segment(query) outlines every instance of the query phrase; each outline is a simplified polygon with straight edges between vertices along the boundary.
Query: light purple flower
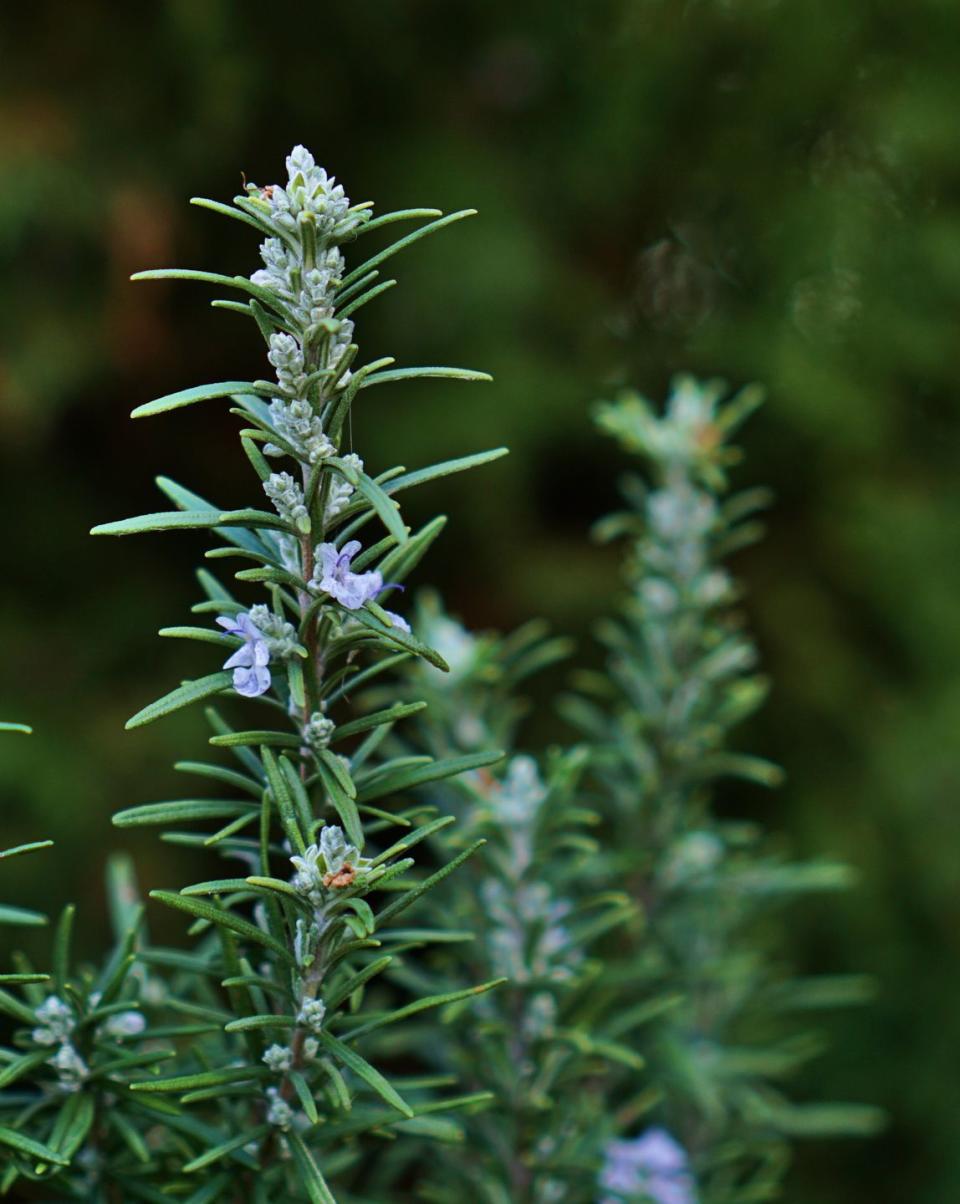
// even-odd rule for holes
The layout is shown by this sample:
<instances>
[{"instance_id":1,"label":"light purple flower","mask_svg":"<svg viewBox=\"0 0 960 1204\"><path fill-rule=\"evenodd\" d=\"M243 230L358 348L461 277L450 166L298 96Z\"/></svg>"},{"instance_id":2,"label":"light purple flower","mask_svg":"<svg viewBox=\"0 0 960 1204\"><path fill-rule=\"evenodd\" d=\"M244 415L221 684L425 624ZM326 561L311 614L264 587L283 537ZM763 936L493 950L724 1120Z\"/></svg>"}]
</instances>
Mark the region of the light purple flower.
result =
<instances>
[{"instance_id":1,"label":"light purple flower","mask_svg":"<svg viewBox=\"0 0 960 1204\"><path fill-rule=\"evenodd\" d=\"M664 1128L651 1128L639 1137L629 1141L612 1141L606 1147L604 1164L600 1177L600 1187L617 1195L602 1197L601 1204L617 1204L624 1200L648 1200L653 1204L696 1204L696 1191L686 1152Z\"/></svg>"},{"instance_id":2,"label":"light purple flower","mask_svg":"<svg viewBox=\"0 0 960 1204\"><path fill-rule=\"evenodd\" d=\"M359 541L351 540L339 551L334 543L327 543L317 546L317 557L320 562L318 569L310 583L313 587L327 593L348 610L357 610L383 590L382 574L376 570L359 574L351 571L350 566L352 559L362 549Z\"/></svg>"},{"instance_id":3,"label":"light purple flower","mask_svg":"<svg viewBox=\"0 0 960 1204\"><path fill-rule=\"evenodd\" d=\"M388 610L384 610L384 614L389 618L390 625L408 634L411 634L411 628L409 624L403 617L396 613Z\"/></svg>"},{"instance_id":4,"label":"light purple flower","mask_svg":"<svg viewBox=\"0 0 960 1204\"><path fill-rule=\"evenodd\" d=\"M236 691L246 697L256 697L266 692L272 683L269 668L270 652L263 634L254 624L247 613L241 613L235 618L220 616L216 622L230 634L239 637L245 642L224 662L224 669L234 669L233 683Z\"/></svg>"}]
</instances>

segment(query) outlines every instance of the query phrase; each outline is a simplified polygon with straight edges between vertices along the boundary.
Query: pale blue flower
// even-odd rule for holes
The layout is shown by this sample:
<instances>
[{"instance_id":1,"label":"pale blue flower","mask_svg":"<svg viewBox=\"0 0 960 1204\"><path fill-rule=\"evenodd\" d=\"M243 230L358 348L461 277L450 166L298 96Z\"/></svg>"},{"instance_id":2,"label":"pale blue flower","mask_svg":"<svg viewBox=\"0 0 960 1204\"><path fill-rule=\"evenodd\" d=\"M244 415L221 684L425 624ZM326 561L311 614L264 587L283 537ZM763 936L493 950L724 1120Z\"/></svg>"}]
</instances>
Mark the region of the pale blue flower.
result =
<instances>
[{"instance_id":1,"label":"pale blue flower","mask_svg":"<svg viewBox=\"0 0 960 1204\"><path fill-rule=\"evenodd\" d=\"M630 1141L612 1141L606 1147L604 1165L599 1179L603 1191L617 1193L601 1197L601 1204L618 1204L622 1201L655 1204L696 1204L695 1186L686 1151L665 1129L657 1127Z\"/></svg>"},{"instance_id":2,"label":"pale blue flower","mask_svg":"<svg viewBox=\"0 0 960 1204\"><path fill-rule=\"evenodd\" d=\"M333 542L317 546L316 555L319 565L310 583L311 587L328 594L348 610L357 610L383 590L382 574L376 570L359 574L351 571L351 561L361 549L360 541L351 540L339 551Z\"/></svg>"},{"instance_id":3,"label":"pale blue flower","mask_svg":"<svg viewBox=\"0 0 960 1204\"><path fill-rule=\"evenodd\" d=\"M236 692L246 697L256 697L266 692L271 685L271 675L269 670L270 652L263 634L246 612L234 617L219 616L216 622L230 634L242 638L243 644L224 662L224 669L234 669L233 684Z\"/></svg>"},{"instance_id":4,"label":"pale blue flower","mask_svg":"<svg viewBox=\"0 0 960 1204\"><path fill-rule=\"evenodd\" d=\"M384 610L384 614L389 618L390 625L407 634L411 634L411 628L409 624L403 617L396 613L388 610Z\"/></svg>"}]
</instances>

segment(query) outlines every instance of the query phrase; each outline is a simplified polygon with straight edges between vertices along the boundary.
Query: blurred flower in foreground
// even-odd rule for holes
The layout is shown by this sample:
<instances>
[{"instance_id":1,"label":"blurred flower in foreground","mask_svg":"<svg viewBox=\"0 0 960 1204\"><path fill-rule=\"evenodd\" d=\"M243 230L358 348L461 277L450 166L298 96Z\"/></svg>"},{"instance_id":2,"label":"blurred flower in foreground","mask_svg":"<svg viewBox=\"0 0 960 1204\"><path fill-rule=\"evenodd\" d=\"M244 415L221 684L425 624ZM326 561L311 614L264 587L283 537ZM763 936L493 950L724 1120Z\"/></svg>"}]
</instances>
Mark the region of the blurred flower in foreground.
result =
<instances>
[{"instance_id":1,"label":"blurred flower in foreground","mask_svg":"<svg viewBox=\"0 0 960 1204\"><path fill-rule=\"evenodd\" d=\"M652 1204L696 1204L693 1176L690 1171L686 1151L663 1128L652 1128L636 1139L629 1141L612 1141L606 1148L605 1162L600 1177L600 1188L615 1194L602 1197L601 1204L618 1204L622 1201L648 1201Z\"/></svg>"}]
</instances>

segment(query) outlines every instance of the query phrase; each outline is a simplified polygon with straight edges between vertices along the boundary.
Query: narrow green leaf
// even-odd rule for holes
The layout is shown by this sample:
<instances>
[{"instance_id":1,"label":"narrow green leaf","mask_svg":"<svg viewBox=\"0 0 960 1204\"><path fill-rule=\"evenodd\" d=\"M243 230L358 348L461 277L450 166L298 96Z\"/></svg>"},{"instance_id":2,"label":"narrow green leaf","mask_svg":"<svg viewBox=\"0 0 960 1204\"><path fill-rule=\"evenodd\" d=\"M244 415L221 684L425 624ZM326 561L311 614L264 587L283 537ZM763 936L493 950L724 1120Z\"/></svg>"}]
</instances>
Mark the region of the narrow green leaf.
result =
<instances>
[{"instance_id":1,"label":"narrow green leaf","mask_svg":"<svg viewBox=\"0 0 960 1204\"><path fill-rule=\"evenodd\" d=\"M487 842L481 839L475 842L445 865L417 886L406 892L378 912L378 926L382 928L387 922L411 905L456 869Z\"/></svg>"},{"instance_id":2,"label":"narrow green leaf","mask_svg":"<svg viewBox=\"0 0 960 1204\"><path fill-rule=\"evenodd\" d=\"M392 623L385 611L376 602L367 602L363 608L350 612L351 616L356 622L374 632L382 639L405 650L421 657L443 671L449 671L449 667L440 653L424 644Z\"/></svg>"},{"instance_id":3,"label":"narrow green leaf","mask_svg":"<svg viewBox=\"0 0 960 1204\"><path fill-rule=\"evenodd\" d=\"M41 913L31 910L8 905L0 905L0 924L6 924L20 926L42 926L49 922L47 917Z\"/></svg>"},{"instance_id":4,"label":"narrow green leaf","mask_svg":"<svg viewBox=\"0 0 960 1204\"><path fill-rule=\"evenodd\" d=\"M251 214L240 208L202 197L191 197L189 203L201 208L242 221L261 233L274 233L265 221L259 220Z\"/></svg>"},{"instance_id":5,"label":"narrow green leaf","mask_svg":"<svg viewBox=\"0 0 960 1204\"><path fill-rule=\"evenodd\" d=\"M121 1139L131 1151L138 1162L145 1164L149 1163L151 1157L149 1149L139 1131L124 1114L121 1110L112 1107L108 1114L109 1123L115 1128Z\"/></svg>"},{"instance_id":6,"label":"narrow green leaf","mask_svg":"<svg viewBox=\"0 0 960 1204\"><path fill-rule=\"evenodd\" d=\"M0 989L0 1012L4 1013L23 1024L33 1027L37 1022L34 1012L29 1007L14 996Z\"/></svg>"},{"instance_id":7,"label":"narrow green leaf","mask_svg":"<svg viewBox=\"0 0 960 1204\"><path fill-rule=\"evenodd\" d=\"M250 1131L245 1130L236 1136L207 1150L201 1155L183 1166L182 1171L188 1174L202 1169L218 1161L251 1142L258 1143L270 1132L270 1125L261 1125Z\"/></svg>"},{"instance_id":8,"label":"narrow green leaf","mask_svg":"<svg viewBox=\"0 0 960 1204\"><path fill-rule=\"evenodd\" d=\"M388 279L363 292L338 311L337 315L340 320L345 319L353 314L359 309L396 285L397 281L393 279Z\"/></svg>"},{"instance_id":9,"label":"narrow green leaf","mask_svg":"<svg viewBox=\"0 0 960 1204\"><path fill-rule=\"evenodd\" d=\"M257 298L262 303L279 312L285 314L285 310L279 300L269 289L253 284L249 278L244 276L229 276L193 269L154 269L135 273L129 278L135 282L150 280L167 280L172 279L197 281L237 289Z\"/></svg>"},{"instance_id":10,"label":"narrow green leaf","mask_svg":"<svg viewBox=\"0 0 960 1204\"><path fill-rule=\"evenodd\" d=\"M4 850L0 852L0 860L52 847L54 843L52 840L45 840L27 843Z\"/></svg>"},{"instance_id":11,"label":"narrow green leaf","mask_svg":"<svg viewBox=\"0 0 960 1204\"><path fill-rule=\"evenodd\" d=\"M236 395L259 394L260 390L252 382L240 381L227 381L191 387L164 396L136 407L131 414L131 418L147 417L187 406L201 401Z\"/></svg>"},{"instance_id":12,"label":"narrow green leaf","mask_svg":"<svg viewBox=\"0 0 960 1204\"><path fill-rule=\"evenodd\" d=\"M370 963L362 969L348 978L332 991L328 992L325 999L328 1010L332 1012L336 1008L356 990L388 967L394 959L388 955L379 958Z\"/></svg>"},{"instance_id":13,"label":"narrow green leaf","mask_svg":"<svg viewBox=\"0 0 960 1204\"><path fill-rule=\"evenodd\" d=\"M454 816L442 816L419 828L407 834L373 860L372 865L377 866L406 851L437 831L456 821Z\"/></svg>"},{"instance_id":14,"label":"narrow green leaf","mask_svg":"<svg viewBox=\"0 0 960 1204\"><path fill-rule=\"evenodd\" d=\"M227 910L200 899L160 890L149 892L151 897L196 917L229 929L245 939L254 941L270 949L288 963L292 964L293 958L289 950L273 937L255 925Z\"/></svg>"},{"instance_id":15,"label":"narrow green leaf","mask_svg":"<svg viewBox=\"0 0 960 1204\"><path fill-rule=\"evenodd\" d=\"M481 371L441 366L418 366L405 368L390 369L370 374L361 384L359 388L363 389L390 382L426 378L438 378L480 382L491 382L493 378L487 373Z\"/></svg>"},{"instance_id":16,"label":"narrow green leaf","mask_svg":"<svg viewBox=\"0 0 960 1204\"><path fill-rule=\"evenodd\" d=\"M298 748L302 742L291 732L282 732L263 729L246 731L232 732L211 737L208 742L214 747L230 747L260 745L267 745L291 748Z\"/></svg>"},{"instance_id":17,"label":"narrow green leaf","mask_svg":"<svg viewBox=\"0 0 960 1204\"><path fill-rule=\"evenodd\" d=\"M190 510L186 511L159 512L97 525L89 531L91 535L103 535L124 536L149 532L182 529L196 529L217 527L221 521L221 515L219 511Z\"/></svg>"},{"instance_id":18,"label":"narrow green leaf","mask_svg":"<svg viewBox=\"0 0 960 1204\"><path fill-rule=\"evenodd\" d=\"M352 736L379 726L386 723L392 723L421 711L426 708L428 703L421 701L407 704L397 703L385 709L375 712L338 726L335 730L333 738L334 742L338 740Z\"/></svg>"},{"instance_id":19,"label":"narrow green leaf","mask_svg":"<svg viewBox=\"0 0 960 1204\"><path fill-rule=\"evenodd\" d=\"M270 1013L247 1016L227 1023L224 1027L225 1032L242 1032L266 1029L281 1029L290 1030L294 1028L296 1024L295 1018L291 1016L284 1016Z\"/></svg>"},{"instance_id":20,"label":"narrow green leaf","mask_svg":"<svg viewBox=\"0 0 960 1204\"><path fill-rule=\"evenodd\" d=\"M210 819L232 818L242 813L257 809L249 801L188 799L141 805L120 811L113 816L113 825L119 827L132 827L153 824L192 822Z\"/></svg>"},{"instance_id":21,"label":"narrow green leaf","mask_svg":"<svg viewBox=\"0 0 960 1204\"><path fill-rule=\"evenodd\" d=\"M290 1081L293 1085L301 1105L311 1124L318 1124L320 1119L312 1093L304 1076L299 1071L292 1071L289 1075Z\"/></svg>"},{"instance_id":22,"label":"narrow green leaf","mask_svg":"<svg viewBox=\"0 0 960 1204\"><path fill-rule=\"evenodd\" d=\"M384 487L386 492L391 495L400 491L426 482L481 466L501 458L509 453L509 449L503 447L447 461L395 477Z\"/></svg>"},{"instance_id":23,"label":"narrow green leaf","mask_svg":"<svg viewBox=\"0 0 960 1204\"><path fill-rule=\"evenodd\" d=\"M444 216L420 228L403 238L395 242L360 265L346 276L341 283L340 292L344 291L357 279L400 251L420 239L450 224L476 214L477 210L469 209Z\"/></svg>"},{"instance_id":24,"label":"narrow green leaf","mask_svg":"<svg viewBox=\"0 0 960 1204\"><path fill-rule=\"evenodd\" d=\"M44 1063L53 1055L50 1049L45 1049L21 1055L6 1065L0 1073L0 1089L5 1088ZM32 1018L31 1023L35 1024L36 1020Z\"/></svg>"},{"instance_id":25,"label":"narrow green leaf","mask_svg":"<svg viewBox=\"0 0 960 1204\"><path fill-rule=\"evenodd\" d=\"M239 643L238 639L229 635L225 632L212 629L192 626L172 626L159 629L158 635L164 638L176 638L193 639L201 642L210 643L226 649L231 649L237 647Z\"/></svg>"},{"instance_id":26,"label":"narrow green leaf","mask_svg":"<svg viewBox=\"0 0 960 1204\"><path fill-rule=\"evenodd\" d=\"M352 1040L360 1035L396 1022L425 1010L464 1000L484 993L501 985L509 980L505 976L484 983L477 986L443 994L425 997L385 1015L376 1017L364 1024L344 1035L345 1039Z\"/></svg>"},{"instance_id":27,"label":"narrow green leaf","mask_svg":"<svg viewBox=\"0 0 960 1204\"><path fill-rule=\"evenodd\" d=\"M225 1067L189 1075L144 1080L131 1084L131 1092L185 1092L207 1087L218 1087L251 1079L268 1078L271 1072L265 1067Z\"/></svg>"},{"instance_id":28,"label":"narrow green leaf","mask_svg":"<svg viewBox=\"0 0 960 1204\"><path fill-rule=\"evenodd\" d=\"M384 1101L407 1117L412 1117L415 1113L385 1078L380 1073L355 1051L324 1029L317 1037L321 1045L335 1058L370 1086Z\"/></svg>"},{"instance_id":29,"label":"narrow green leaf","mask_svg":"<svg viewBox=\"0 0 960 1204\"><path fill-rule=\"evenodd\" d=\"M358 236L372 231L386 225L400 221L427 218L437 218L442 216L442 210L428 208L417 208L387 213L362 224L357 231Z\"/></svg>"},{"instance_id":30,"label":"narrow green leaf","mask_svg":"<svg viewBox=\"0 0 960 1204\"><path fill-rule=\"evenodd\" d=\"M251 794L259 801L263 786L258 782L237 771L232 770L222 766L203 762L181 761L174 764L174 770L220 781Z\"/></svg>"},{"instance_id":31,"label":"narrow green leaf","mask_svg":"<svg viewBox=\"0 0 960 1204\"><path fill-rule=\"evenodd\" d=\"M187 682L161 698L143 708L127 721L125 728L129 730L147 724L194 703L221 692L232 685L232 673L224 671L220 671L195 680Z\"/></svg>"},{"instance_id":32,"label":"narrow green leaf","mask_svg":"<svg viewBox=\"0 0 960 1204\"><path fill-rule=\"evenodd\" d=\"M95 1117L95 1105L91 1095L81 1092L72 1096L64 1106L58 1121L59 1132L56 1141L51 1140L60 1158L70 1160L83 1145L92 1127Z\"/></svg>"},{"instance_id":33,"label":"narrow green leaf","mask_svg":"<svg viewBox=\"0 0 960 1204\"><path fill-rule=\"evenodd\" d=\"M331 769L326 760L318 760L317 766L322 784L333 806L350 841L362 852L364 842L364 835L355 801L342 788L337 776Z\"/></svg>"},{"instance_id":34,"label":"narrow green leaf","mask_svg":"<svg viewBox=\"0 0 960 1204\"><path fill-rule=\"evenodd\" d=\"M386 528L397 541L398 545L404 545L408 536L408 529L403 522L396 504L378 484L364 472L357 473L357 491L370 502Z\"/></svg>"},{"instance_id":35,"label":"narrow green leaf","mask_svg":"<svg viewBox=\"0 0 960 1204\"><path fill-rule=\"evenodd\" d=\"M393 773L386 773L361 789L358 794L358 801L367 802L385 795L407 790L430 782L447 778L495 763L503 759L504 753L499 750L434 761L429 764L404 767Z\"/></svg>"},{"instance_id":36,"label":"narrow green leaf","mask_svg":"<svg viewBox=\"0 0 960 1204\"><path fill-rule=\"evenodd\" d=\"M270 791L276 805L281 824L292 848L301 856L305 850L306 844L298 822L293 799L287 780L282 769L268 747L262 745L260 754L266 773Z\"/></svg>"},{"instance_id":37,"label":"narrow green leaf","mask_svg":"<svg viewBox=\"0 0 960 1204\"><path fill-rule=\"evenodd\" d=\"M311 1152L297 1132L291 1129L284 1136L298 1169L300 1178L312 1204L337 1204Z\"/></svg>"},{"instance_id":38,"label":"narrow green leaf","mask_svg":"<svg viewBox=\"0 0 960 1204\"><path fill-rule=\"evenodd\" d=\"M52 961L52 968L54 981L58 994L62 996L64 992L68 981L70 965L70 949L73 926L76 910L75 905L69 904L63 909L54 934Z\"/></svg>"},{"instance_id":39,"label":"narrow green leaf","mask_svg":"<svg viewBox=\"0 0 960 1204\"><path fill-rule=\"evenodd\" d=\"M61 1166L69 1165L69 1159L62 1156L48 1147L37 1142L12 1129L0 1125L0 1143L14 1149L23 1154L35 1159Z\"/></svg>"}]
</instances>

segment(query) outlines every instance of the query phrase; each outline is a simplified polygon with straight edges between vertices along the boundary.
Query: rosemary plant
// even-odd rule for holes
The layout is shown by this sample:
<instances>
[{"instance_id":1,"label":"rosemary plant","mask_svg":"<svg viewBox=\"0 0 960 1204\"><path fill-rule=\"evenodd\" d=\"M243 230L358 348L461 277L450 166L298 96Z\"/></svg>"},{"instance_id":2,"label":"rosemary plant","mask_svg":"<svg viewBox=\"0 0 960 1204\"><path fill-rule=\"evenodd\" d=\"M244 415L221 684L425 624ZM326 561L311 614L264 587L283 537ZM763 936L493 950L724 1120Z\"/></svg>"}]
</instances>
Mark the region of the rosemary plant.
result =
<instances>
[{"instance_id":1,"label":"rosemary plant","mask_svg":"<svg viewBox=\"0 0 960 1204\"><path fill-rule=\"evenodd\" d=\"M137 407L138 418L228 397L256 488L250 507L226 510L165 477L158 484L174 508L94 528L102 536L191 529L211 536L192 624L163 628L162 637L198 641L217 662L131 717L131 730L202 702L214 754L177 763L205 792L120 810L116 826L162 825L165 840L227 860L223 876L150 893L190 921L188 948L152 944L130 865L121 857L107 865L114 942L95 969L71 958L72 905L56 923L47 973L20 956L0 978L0 1192L22 1199L199 1204L378 1204L412 1198L450 1204L751 1204L777 1194L793 1136L871 1132L877 1114L851 1105L796 1104L780 1084L817 1049L817 1038L795 1033L788 1013L862 999L860 978L787 979L773 953L772 905L848 884L844 866L786 861L758 824L727 818L714 789L719 778L775 786L779 769L729 747L731 732L766 696L726 557L757 537L764 490L729 494L727 471L739 456L731 437L760 398L678 378L663 415L634 393L598 408L599 424L646 466L624 486L629 509L602 522L600 536L627 538L626 600L601 629L608 663L561 704L583 740L533 758L518 739L524 679L569 651L539 620L506 637L470 634L428 593L407 617L382 603L419 565L445 525L441 516L411 531L396 501L403 490L497 459L503 448L418 469L371 471L349 441L351 409L372 386L421 376L483 381L482 372L359 361L353 317L395 282L380 279L380 265L413 242L469 215L422 209L373 216L297 146L282 185L250 186L230 203L194 201L258 232L262 264L250 277L167 269L139 273L137 279L190 279L231 291L213 305L252 320L265 345L272 378L188 387ZM348 268L348 246L398 220L419 222L413 232ZM44 924L44 915L0 906L0 924ZM0 859L44 848L43 841L2 852ZM395 923L418 904L413 928ZM213 569L238 559L230 580Z\"/></svg>"},{"instance_id":2,"label":"rosemary plant","mask_svg":"<svg viewBox=\"0 0 960 1204\"><path fill-rule=\"evenodd\" d=\"M0 973L0 1011L11 1029L9 1045L0 1045L0 1191L5 1195L16 1189L19 1198L49 1197L43 1189L50 1180L57 1197L108 1199L103 1190L107 1180L117 1189L130 1165L146 1155L145 1145L130 1149L142 1112L126 1091L132 1081L132 1073L169 1056L155 1045L145 1053L140 1045L148 1023L140 1008L138 975L131 973L140 911L123 908L127 927L100 972L71 973L70 947L75 908L67 906L55 928L50 973L36 972L22 954L15 955L16 971ZM44 914L4 905L0 910L0 924L45 925L48 919ZM0 860L49 848L52 841L34 841L0 853ZM4 723L0 730L30 733L28 726ZM39 1194L29 1184L42 1185Z\"/></svg>"},{"instance_id":3,"label":"rosemary plant","mask_svg":"<svg viewBox=\"0 0 960 1204\"><path fill-rule=\"evenodd\" d=\"M262 266L249 277L176 270L143 271L135 279L192 279L237 292L245 298L213 303L252 320L263 338L275 379L225 382L183 390L137 408L134 417L154 415L213 398L229 397L242 424L240 442L256 475L259 504L227 512L169 479L159 484L176 509L102 525L94 533L116 535L197 528L216 536L208 560L241 559L233 587L203 568L197 615L216 624L165 628L162 636L197 640L225 659L223 667L183 684L137 713L126 726L133 729L197 702L241 696L258 707L257 717L238 730L219 706L207 708L214 748L227 750L237 763L183 762L178 768L227 789L227 797L181 799L132 807L114 817L117 825L165 824L171 841L215 850L239 867L233 875L151 894L192 919L193 952L149 951L144 957L187 973L193 993L175 1006L205 1029L179 1047L174 1073L144 1074L129 1089L134 1099L154 1101L193 1136L178 1188L192 1201L334 1200L329 1181L362 1158L362 1134L406 1127L428 1132L424 1114L455 1105L368 1060L369 1034L403 1017L366 1002L378 976L403 949L404 934L389 925L475 851L476 841L424 878L416 874L410 851L444 819L415 824L423 805L403 799L415 786L493 764L500 754L490 749L434 761L380 753L388 729L424 706L399 690L374 713L353 705L360 686L412 655L445 671L443 656L416 637L405 619L381 603L413 571L444 526L442 517L411 533L395 500L403 490L498 458L502 449L412 471L392 467L374 476L346 442L350 410L367 388L422 375L469 381L488 379L483 373L448 368L394 368L392 358L358 364L353 317L395 282L379 280L379 267L398 250L472 213L413 210L373 218L370 204L354 205L303 147L289 155L284 185L249 186L231 205L200 199L195 204L246 223L262 236ZM348 269L343 247L395 221L424 221L414 232ZM255 602L236 595L253 587L261 592Z\"/></svg>"},{"instance_id":4,"label":"rosemary plant","mask_svg":"<svg viewBox=\"0 0 960 1204\"><path fill-rule=\"evenodd\" d=\"M784 861L758 824L729 819L716 809L714 785L721 777L773 787L782 777L777 766L728 748L729 732L762 704L767 686L756 670L757 655L737 608L738 590L725 562L730 554L759 537L758 511L768 500L764 490L728 494L728 468L740 458L731 436L761 398L752 387L726 401L723 385L677 378L663 414L632 392L598 408L599 425L645 463L645 479L633 475L624 483L629 509L602 522L598 534L628 540L625 575L628 592L617 618L605 621L600 632L608 653L606 674L582 676L583 694L565 701L566 713L593 743L592 767L598 806L608 826L609 873L627 885L645 915L645 927L626 959L611 967L606 982L658 1017L638 1031L638 1045L657 1093L645 1102L653 1110L647 1130L609 1143L600 1182L604 1202L649 1198L657 1204L740 1204L772 1198L778 1192L792 1136L871 1131L878 1121L873 1110L852 1106L794 1103L784 1093L780 1082L818 1049L818 1039L792 1031L786 1013L861 999L865 983L852 977L785 980L770 945L770 908L813 891L834 891L850 882L846 867L824 862L797 864Z\"/></svg>"},{"instance_id":5,"label":"rosemary plant","mask_svg":"<svg viewBox=\"0 0 960 1204\"><path fill-rule=\"evenodd\" d=\"M430 704L411 725L416 749L444 759L494 744L510 751L502 765L425 787L424 794L442 811L457 815L459 823L438 832L433 841L443 858L479 837L486 842L458 882L451 879L431 898L431 921L449 936L409 985L434 992L454 990L465 970L478 979L502 978L505 984L472 1005L468 1040L463 1039L466 1002L447 1009L447 1034L421 1033L422 1045L432 1051L434 1066L476 1091L490 1092L494 1102L465 1116L466 1146L438 1158L430 1151L420 1176L421 1198L450 1203L466 1198L487 1204L568 1204L592 1198L600 1136L609 1131L607 1094L616 1079L634 1079L643 1061L614 1035L619 1009L597 1010L593 992L604 966L592 953L599 939L631 918L635 909L622 891L598 891L589 868L599 850L587 831L598 819L578 801L585 749L554 749L539 760L519 750L516 731L526 706L516 692L526 677L570 653L568 641L551 637L543 621L530 622L504 638L494 633L473 634L444 612L436 596L424 595L417 608L416 630L442 651L451 671L444 675L423 661L403 665L410 689Z\"/></svg>"}]
</instances>

